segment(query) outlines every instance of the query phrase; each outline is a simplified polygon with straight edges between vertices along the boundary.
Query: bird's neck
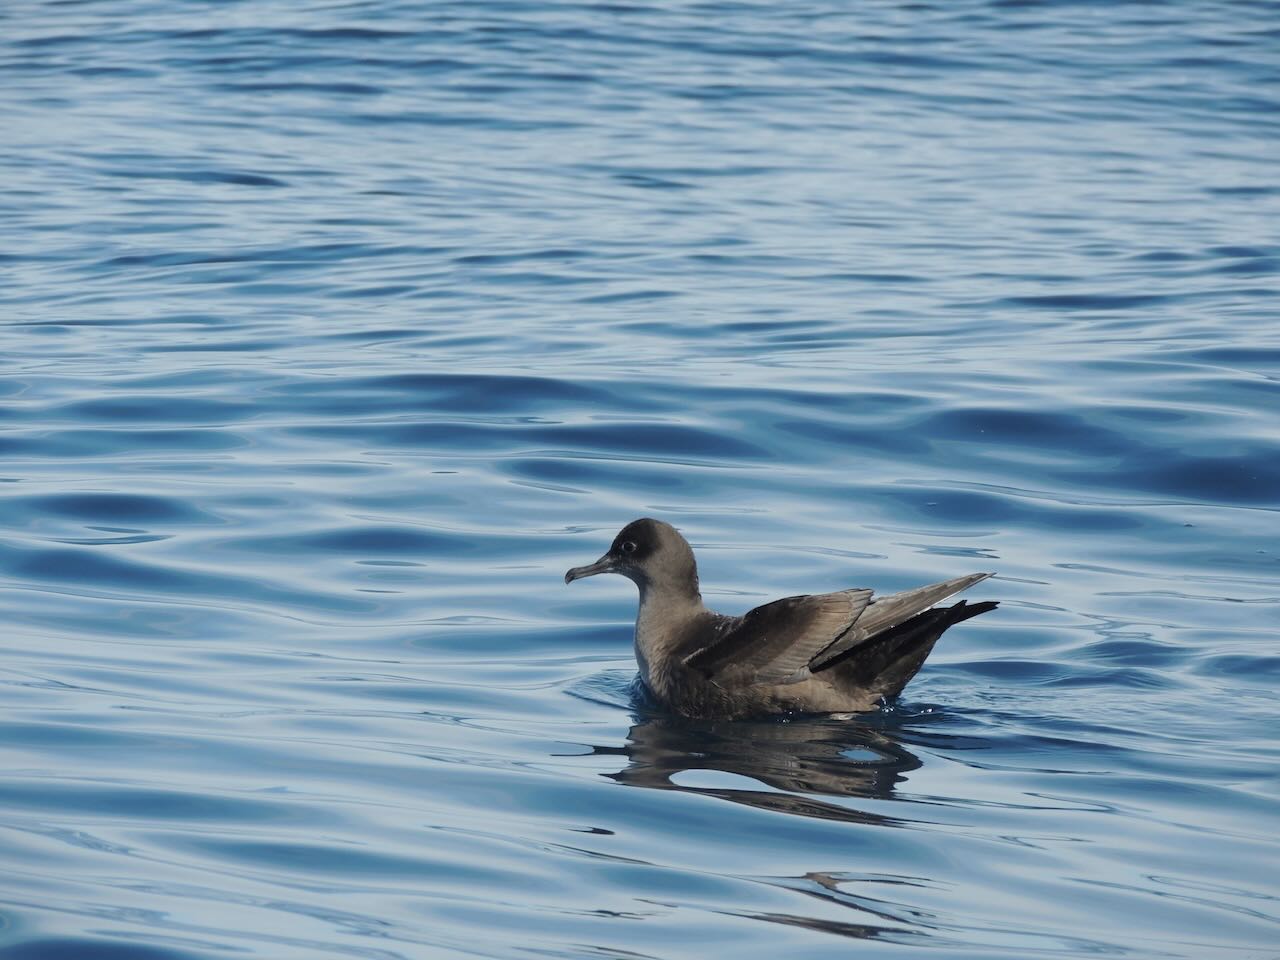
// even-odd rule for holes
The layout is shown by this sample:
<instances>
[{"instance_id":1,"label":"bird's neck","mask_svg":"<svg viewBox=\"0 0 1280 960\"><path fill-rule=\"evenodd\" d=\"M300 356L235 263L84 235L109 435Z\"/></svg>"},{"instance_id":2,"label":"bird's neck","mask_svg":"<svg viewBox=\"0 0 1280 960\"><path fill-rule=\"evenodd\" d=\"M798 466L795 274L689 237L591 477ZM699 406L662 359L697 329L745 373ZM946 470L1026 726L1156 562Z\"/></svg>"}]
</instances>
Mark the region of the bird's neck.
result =
<instances>
[{"instance_id":1,"label":"bird's neck","mask_svg":"<svg viewBox=\"0 0 1280 960\"><path fill-rule=\"evenodd\" d=\"M640 596L635 635L635 653L642 676L649 688L661 696L673 670L678 664L682 643L689 635L691 625L708 612L695 585L686 588L671 584L650 584L640 584Z\"/></svg>"}]
</instances>

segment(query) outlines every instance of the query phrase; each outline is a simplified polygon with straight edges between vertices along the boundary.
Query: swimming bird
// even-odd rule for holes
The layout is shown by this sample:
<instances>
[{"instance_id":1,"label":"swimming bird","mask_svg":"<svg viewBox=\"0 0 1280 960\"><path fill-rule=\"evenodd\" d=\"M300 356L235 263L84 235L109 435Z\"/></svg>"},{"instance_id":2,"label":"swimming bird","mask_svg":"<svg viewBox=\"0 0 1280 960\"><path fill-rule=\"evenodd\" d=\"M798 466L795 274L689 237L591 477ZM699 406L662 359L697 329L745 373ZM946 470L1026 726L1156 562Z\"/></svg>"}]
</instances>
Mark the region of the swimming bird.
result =
<instances>
[{"instance_id":1,"label":"swimming bird","mask_svg":"<svg viewBox=\"0 0 1280 960\"><path fill-rule=\"evenodd\" d=\"M683 536L667 522L642 517L620 530L608 551L596 562L566 571L565 583L604 573L617 573L630 579L640 588L634 651L643 683L657 700L682 716L734 718L787 712L836 713L873 710L883 699L897 695L917 672L943 632L955 624L996 608L994 601L934 608L935 604L993 575L979 572L879 598L866 588L784 598L758 607L739 617L716 614L703 605L693 550Z\"/></svg>"}]
</instances>

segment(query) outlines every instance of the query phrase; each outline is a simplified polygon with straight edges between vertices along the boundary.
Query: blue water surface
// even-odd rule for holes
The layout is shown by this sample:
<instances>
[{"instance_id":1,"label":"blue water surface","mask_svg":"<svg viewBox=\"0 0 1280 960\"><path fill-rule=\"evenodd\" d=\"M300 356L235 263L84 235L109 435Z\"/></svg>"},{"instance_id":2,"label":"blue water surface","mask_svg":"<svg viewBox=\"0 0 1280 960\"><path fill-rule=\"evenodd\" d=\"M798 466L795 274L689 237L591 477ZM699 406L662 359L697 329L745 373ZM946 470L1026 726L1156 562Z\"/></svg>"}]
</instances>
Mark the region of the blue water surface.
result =
<instances>
[{"instance_id":1,"label":"blue water surface","mask_svg":"<svg viewBox=\"0 0 1280 960\"><path fill-rule=\"evenodd\" d=\"M0 946L0 960L555 958L1277 958L1280 937L1280 12L1273 2L1218 3L442 0L18 0L0 6ZM675 522L698 549L707 601L729 613L784 595L866 585L885 592L985 569L1000 575L970 593L1002 607L950 632L899 703L859 719L695 723L663 715L636 697L630 639L635 589L617 577L563 586L563 569L595 559L622 523L646 514Z\"/></svg>"}]
</instances>

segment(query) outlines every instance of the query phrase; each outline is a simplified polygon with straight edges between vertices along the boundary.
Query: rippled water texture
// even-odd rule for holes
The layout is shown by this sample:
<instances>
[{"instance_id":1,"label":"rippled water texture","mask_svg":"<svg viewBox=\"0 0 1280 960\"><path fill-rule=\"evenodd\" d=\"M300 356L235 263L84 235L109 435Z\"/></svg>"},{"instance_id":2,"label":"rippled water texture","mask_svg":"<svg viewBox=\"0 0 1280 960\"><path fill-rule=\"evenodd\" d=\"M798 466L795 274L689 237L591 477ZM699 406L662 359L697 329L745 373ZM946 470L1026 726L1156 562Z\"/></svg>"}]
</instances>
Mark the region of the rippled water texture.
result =
<instances>
[{"instance_id":1,"label":"rippled water texture","mask_svg":"<svg viewBox=\"0 0 1280 960\"><path fill-rule=\"evenodd\" d=\"M1103 957L1268 960L1280 955L1280 564L1280 16L1274 3L505 2L14 0L0 14L0 960L311 958ZM862 719L698 724L658 714L632 690L634 588L617 577L563 586L563 569L597 558L618 526L641 514L676 522L698 549L708 602L730 613L782 595L865 585L886 592L979 570L999 570L971 599L1001 599L999 611L951 630L900 703Z\"/></svg>"}]
</instances>

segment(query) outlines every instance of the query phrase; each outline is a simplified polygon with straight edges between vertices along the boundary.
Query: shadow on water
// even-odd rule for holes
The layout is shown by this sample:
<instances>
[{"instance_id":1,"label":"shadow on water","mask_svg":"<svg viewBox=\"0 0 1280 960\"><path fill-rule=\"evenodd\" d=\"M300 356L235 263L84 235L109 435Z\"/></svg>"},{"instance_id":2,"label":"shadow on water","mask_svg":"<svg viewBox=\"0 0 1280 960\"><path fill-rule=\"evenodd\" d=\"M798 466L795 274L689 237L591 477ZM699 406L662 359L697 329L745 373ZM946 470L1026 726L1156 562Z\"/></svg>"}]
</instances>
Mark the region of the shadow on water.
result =
<instances>
[{"instance_id":1,"label":"shadow on water","mask_svg":"<svg viewBox=\"0 0 1280 960\"><path fill-rule=\"evenodd\" d=\"M593 755L626 757L627 766L609 778L626 785L709 795L764 810L853 823L895 825L895 819L819 799L823 797L889 799L907 772L920 768L922 762L891 735L859 724L854 720L812 716L753 721L693 720L671 716L644 716L629 730L625 746L594 746Z\"/></svg>"}]
</instances>

